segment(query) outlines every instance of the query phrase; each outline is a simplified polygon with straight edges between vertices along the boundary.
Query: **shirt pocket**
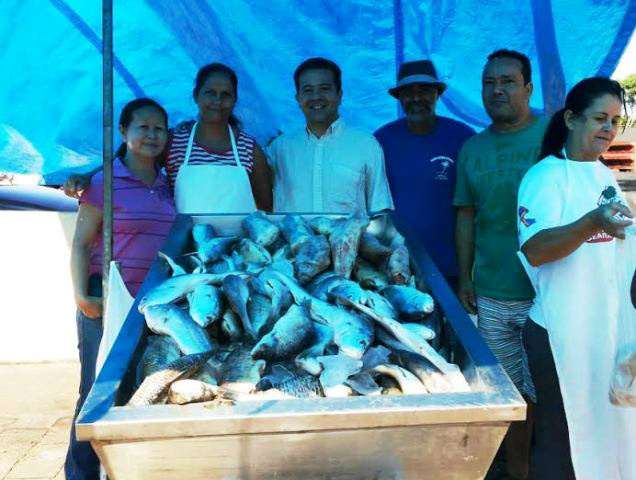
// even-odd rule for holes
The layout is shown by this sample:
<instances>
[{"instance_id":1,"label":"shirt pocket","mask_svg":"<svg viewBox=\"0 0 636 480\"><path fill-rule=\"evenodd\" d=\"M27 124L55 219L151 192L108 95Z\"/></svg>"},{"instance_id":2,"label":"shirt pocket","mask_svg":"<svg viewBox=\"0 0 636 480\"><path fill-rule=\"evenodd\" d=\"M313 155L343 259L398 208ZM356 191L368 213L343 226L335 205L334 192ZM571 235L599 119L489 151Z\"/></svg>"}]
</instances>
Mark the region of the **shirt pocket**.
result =
<instances>
[{"instance_id":1,"label":"shirt pocket","mask_svg":"<svg viewBox=\"0 0 636 480\"><path fill-rule=\"evenodd\" d=\"M342 210L349 212L353 211L359 207L366 209L365 192L366 191L364 169L363 165L357 166L338 162L334 162L326 173L328 174L322 181L328 188L324 189L328 196L324 199L324 203L337 206Z\"/></svg>"}]
</instances>

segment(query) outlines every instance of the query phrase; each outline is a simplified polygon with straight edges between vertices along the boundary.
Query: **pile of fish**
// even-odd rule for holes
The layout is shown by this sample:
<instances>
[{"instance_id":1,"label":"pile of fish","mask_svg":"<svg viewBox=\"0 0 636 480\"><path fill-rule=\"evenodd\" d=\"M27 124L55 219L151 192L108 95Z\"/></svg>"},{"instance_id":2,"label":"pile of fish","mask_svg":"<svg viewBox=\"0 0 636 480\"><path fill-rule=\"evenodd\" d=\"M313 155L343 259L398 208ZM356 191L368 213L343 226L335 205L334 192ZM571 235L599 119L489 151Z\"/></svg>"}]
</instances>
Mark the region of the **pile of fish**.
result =
<instances>
[{"instance_id":1,"label":"pile of fish","mask_svg":"<svg viewBox=\"0 0 636 480\"><path fill-rule=\"evenodd\" d=\"M317 216L308 220L298 215L287 215L277 225L259 211L242 219L243 236L217 236L211 224L195 224L192 233L195 252L187 255L193 264L186 269L164 254L160 254L171 266L173 275L147 292L138 305L151 332L138 372L140 386L128 405L201 402L219 398L233 401L400 393L415 394L470 391L459 367L450 363L430 345L440 326L433 299L411 273L409 253L402 237L395 234L389 245L367 231L369 218L359 213L346 218Z\"/></svg>"}]
</instances>

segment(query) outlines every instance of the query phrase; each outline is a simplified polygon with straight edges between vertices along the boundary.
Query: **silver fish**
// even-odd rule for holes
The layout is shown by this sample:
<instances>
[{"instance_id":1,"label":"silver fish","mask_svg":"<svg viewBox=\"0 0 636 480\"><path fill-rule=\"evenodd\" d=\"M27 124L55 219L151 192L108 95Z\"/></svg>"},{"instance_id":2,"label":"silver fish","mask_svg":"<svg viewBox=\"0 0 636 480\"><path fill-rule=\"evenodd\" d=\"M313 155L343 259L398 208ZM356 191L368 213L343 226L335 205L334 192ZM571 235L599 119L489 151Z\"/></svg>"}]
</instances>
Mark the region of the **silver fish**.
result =
<instances>
[{"instance_id":1,"label":"silver fish","mask_svg":"<svg viewBox=\"0 0 636 480\"><path fill-rule=\"evenodd\" d=\"M400 285L406 285L411 276L410 263L410 256L406 245L401 244L392 251L388 259L386 270L391 284Z\"/></svg>"},{"instance_id":2,"label":"silver fish","mask_svg":"<svg viewBox=\"0 0 636 480\"><path fill-rule=\"evenodd\" d=\"M224 311L222 316L221 325L221 329L225 335L229 338L231 342L235 342L241 339L242 335L242 331L240 325L240 319L236 313L229 308Z\"/></svg>"},{"instance_id":3,"label":"silver fish","mask_svg":"<svg viewBox=\"0 0 636 480\"><path fill-rule=\"evenodd\" d=\"M429 341L435 339L435 333L432 329L425 325L417 323L403 323L403 326L410 330L414 333L421 336L425 340Z\"/></svg>"},{"instance_id":4,"label":"silver fish","mask_svg":"<svg viewBox=\"0 0 636 480\"><path fill-rule=\"evenodd\" d=\"M311 237L302 243L299 247L296 255L294 267L295 275L298 280L301 284L306 284L317 275L328 268L331 262L331 252L329 243L324 235L317 235Z\"/></svg>"},{"instance_id":5,"label":"silver fish","mask_svg":"<svg viewBox=\"0 0 636 480\"><path fill-rule=\"evenodd\" d=\"M286 310L290 306L293 301L290 293L287 288L283 285L273 272L276 271L270 268L262 271L258 276L258 282L253 282L252 285L256 287L258 284L258 292L268 296L272 301L272 307L269 321L277 320L280 316L282 311Z\"/></svg>"},{"instance_id":6,"label":"silver fish","mask_svg":"<svg viewBox=\"0 0 636 480\"><path fill-rule=\"evenodd\" d=\"M325 278L320 282L315 284L314 285L312 281L312 287L311 291L308 287L307 291L316 298L325 301L329 300L329 290L344 281L347 280L335 274L332 275Z\"/></svg>"},{"instance_id":7,"label":"silver fish","mask_svg":"<svg viewBox=\"0 0 636 480\"><path fill-rule=\"evenodd\" d=\"M366 289L379 290L385 287L389 284L389 279L385 274L379 271L371 264L362 258L358 258L355 262L353 269L354 276L361 286Z\"/></svg>"},{"instance_id":8,"label":"silver fish","mask_svg":"<svg viewBox=\"0 0 636 480\"><path fill-rule=\"evenodd\" d=\"M291 256L291 250L289 246L290 245L285 244L273 252L272 257L272 261L281 260L286 260L290 258Z\"/></svg>"},{"instance_id":9,"label":"silver fish","mask_svg":"<svg viewBox=\"0 0 636 480\"><path fill-rule=\"evenodd\" d=\"M172 258L160 251L159 250L158 255L158 256L166 261L170 267L172 271L172 276L181 275L183 275L188 274L187 273L184 268L177 264Z\"/></svg>"},{"instance_id":10,"label":"silver fish","mask_svg":"<svg viewBox=\"0 0 636 480\"><path fill-rule=\"evenodd\" d=\"M430 295L410 287L395 285L391 285L382 289L381 294L389 300L399 313L411 318L422 318L431 313L434 309L434 300Z\"/></svg>"},{"instance_id":11,"label":"silver fish","mask_svg":"<svg viewBox=\"0 0 636 480\"><path fill-rule=\"evenodd\" d=\"M253 359L250 353L251 349L249 345L242 343L233 344L229 353L223 362L220 385L226 388L230 388L241 392L248 393L253 391L260 380L266 366L265 360L259 359Z\"/></svg>"},{"instance_id":12,"label":"silver fish","mask_svg":"<svg viewBox=\"0 0 636 480\"><path fill-rule=\"evenodd\" d=\"M353 375L346 380L345 384L351 387L356 392L359 394L369 396L374 396L381 395L382 391L381 387L377 384L368 372L360 372L360 373Z\"/></svg>"},{"instance_id":13,"label":"silver fish","mask_svg":"<svg viewBox=\"0 0 636 480\"><path fill-rule=\"evenodd\" d=\"M204 382L211 385L218 385L219 380L221 375L221 363L218 359L212 358L203 364L197 372L192 375L192 379Z\"/></svg>"},{"instance_id":14,"label":"silver fish","mask_svg":"<svg viewBox=\"0 0 636 480\"><path fill-rule=\"evenodd\" d=\"M433 366L426 358L414 353L401 350L396 350L394 354L397 360L400 365L413 373L425 386L430 393L467 392L471 391L470 387L466 381L464 376L456 365L450 364L453 367L451 372L443 373Z\"/></svg>"},{"instance_id":15,"label":"silver fish","mask_svg":"<svg viewBox=\"0 0 636 480\"><path fill-rule=\"evenodd\" d=\"M410 372L399 366L391 364L383 364L375 367L370 371L389 376L398 382L398 383L403 394L425 394L429 392L417 377Z\"/></svg>"},{"instance_id":16,"label":"silver fish","mask_svg":"<svg viewBox=\"0 0 636 480\"><path fill-rule=\"evenodd\" d=\"M378 293L374 291L370 290L366 290L367 298L367 305L375 311L378 315L386 317L397 320L399 316L398 313L390 302L384 297Z\"/></svg>"},{"instance_id":17,"label":"silver fish","mask_svg":"<svg viewBox=\"0 0 636 480\"><path fill-rule=\"evenodd\" d=\"M268 296L257 293L252 293L247 304L247 311L252 325L257 335L257 338L261 338L267 331L269 326L268 323L271 317L272 301Z\"/></svg>"},{"instance_id":18,"label":"silver fish","mask_svg":"<svg viewBox=\"0 0 636 480\"><path fill-rule=\"evenodd\" d=\"M257 336L251 323L247 309L247 304L250 294L249 288L246 282L241 277L234 275L228 275L223 281L222 289L231 308L238 314L245 332L254 340L256 340Z\"/></svg>"},{"instance_id":19,"label":"silver fish","mask_svg":"<svg viewBox=\"0 0 636 480\"><path fill-rule=\"evenodd\" d=\"M377 328L375 334L376 340L381 344L387 347L393 351L402 350L408 350L413 353L413 351L396 339L393 335L388 332L383 328Z\"/></svg>"},{"instance_id":20,"label":"silver fish","mask_svg":"<svg viewBox=\"0 0 636 480\"><path fill-rule=\"evenodd\" d=\"M240 270L239 266L237 266L235 262L233 257L228 255L222 255L220 259L215 262L210 266L209 271L211 273L225 273Z\"/></svg>"},{"instance_id":21,"label":"silver fish","mask_svg":"<svg viewBox=\"0 0 636 480\"><path fill-rule=\"evenodd\" d=\"M294 264L290 260L284 259L279 259L273 262L269 266L270 269L280 272L290 277L294 277Z\"/></svg>"},{"instance_id":22,"label":"silver fish","mask_svg":"<svg viewBox=\"0 0 636 480\"><path fill-rule=\"evenodd\" d=\"M302 243L314 235L312 230L302 217L298 215L286 215L281 222L282 234L289 244L292 254L295 255Z\"/></svg>"},{"instance_id":23,"label":"silver fish","mask_svg":"<svg viewBox=\"0 0 636 480\"><path fill-rule=\"evenodd\" d=\"M128 402L127 405L134 406L150 405L159 399L161 395L165 394L172 383L181 378L189 376L212 356L212 351L205 351L186 355L175 360L169 363L160 370L145 378L144 380Z\"/></svg>"},{"instance_id":24,"label":"silver fish","mask_svg":"<svg viewBox=\"0 0 636 480\"><path fill-rule=\"evenodd\" d=\"M178 346L181 352L187 355L195 353L210 351L214 348L211 340L206 331L192 319L189 314L180 308L172 304L148 306L145 310L145 317L148 328L154 333L170 336Z\"/></svg>"},{"instance_id":25,"label":"silver fish","mask_svg":"<svg viewBox=\"0 0 636 480\"><path fill-rule=\"evenodd\" d=\"M216 396L216 389L211 385L199 380L191 379L184 379L173 382L170 386L168 396L168 403L182 405L190 403L195 403L208 401L214 399Z\"/></svg>"},{"instance_id":26,"label":"silver fish","mask_svg":"<svg viewBox=\"0 0 636 480\"><path fill-rule=\"evenodd\" d=\"M453 370L450 364L432 347L421 337L413 333L397 321L389 318L380 316L367 306L351 303L350 305L364 313L384 327L388 331L401 343L407 347L412 351L421 355L426 358L441 371L445 373Z\"/></svg>"},{"instance_id":27,"label":"silver fish","mask_svg":"<svg viewBox=\"0 0 636 480\"><path fill-rule=\"evenodd\" d=\"M344 221L344 219L338 218L331 218L323 216L319 216L311 218L307 221L311 227L317 234L324 235L328 237L336 226Z\"/></svg>"},{"instance_id":28,"label":"silver fish","mask_svg":"<svg viewBox=\"0 0 636 480\"><path fill-rule=\"evenodd\" d=\"M341 307L335 306L311 296L296 283L282 274L275 272L279 279L289 290L297 304L308 306L310 315L313 320L333 328L334 334L334 343L340 348L340 352L350 356L356 359L360 359L373 340L373 326L367 318L356 314Z\"/></svg>"},{"instance_id":29,"label":"silver fish","mask_svg":"<svg viewBox=\"0 0 636 480\"><path fill-rule=\"evenodd\" d=\"M280 360L289 358L297 354L305 348L308 343L312 341L314 333L313 323L304 308L300 307L296 305L292 305L287 312L277 321L272 330L266 335L256 344L251 353L253 358L257 359L274 360Z\"/></svg>"},{"instance_id":30,"label":"silver fish","mask_svg":"<svg viewBox=\"0 0 636 480\"><path fill-rule=\"evenodd\" d=\"M359 373L363 366L362 360L352 358L347 355L341 354L336 355L324 356L317 358L323 368L319 378L324 391L343 383L351 376Z\"/></svg>"},{"instance_id":31,"label":"silver fish","mask_svg":"<svg viewBox=\"0 0 636 480\"><path fill-rule=\"evenodd\" d=\"M159 305L174 302L183 298L199 284L218 284L222 283L225 277L232 274L237 275L244 274L241 272L228 272L220 274L211 274L203 273L199 274L179 275L169 278L157 285L146 293L139 303L138 308L141 313L144 313L144 309L152 305Z\"/></svg>"},{"instance_id":32,"label":"silver fish","mask_svg":"<svg viewBox=\"0 0 636 480\"><path fill-rule=\"evenodd\" d=\"M312 279L310 283L305 286L308 292L313 295L314 289L321 283L327 279L332 277L336 277L341 278L334 272L330 270L321 273Z\"/></svg>"},{"instance_id":33,"label":"silver fish","mask_svg":"<svg viewBox=\"0 0 636 480\"><path fill-rule=\"evenodd\" d=\"M221 388L217 389L218 396L235 401L252 401L279 400L301 398L320 398L325 396L319 380L311 375L301 376L302 377L295 376L283 382L268 390L251 393L247 393L228 388Z\"/></svg>"},{"instance_id":34,"label":"silver fish","mask_svg":"<svg viewBox=\"0 0 636 480\"><path fill-rule=\"evenodd\" d=\"M335 272L345 278L349 278L353 269L354 264L357 257L361 233L366 229L369 224L369 218L364 214L355 214L350 217L344 222L336 227L329 237L329 241L331 248L333 267Z\"/></svg>"},{"instance_id":35,"label":"silver fish","mask_svg":"<svg viewBox=\"0 0 636 480\"><path fill-rule=\"evenodd\" d=\"M376 366L380 364L389 363L391 352L392 351L378 344L377 346L369 348L365 354L362 359L363 363L363 369L367 370ZM377 329L378 334L382 329Z\"/></svg>"},{"instance_id":36,"label":"silver fish","mask_svg":"<svg viewBox=\"0 0 636 480\"><path fill-rule=\"evenodd\" d=\"M197 250L199 246L216 237L216 233L212 225L203 223L196 223L192 228L192 235L195 247Z\"/></svg>"},{"instance_id":37,"label":"silver fish","mask_svg":"<svg viewBox=\"0 0 636 480\"><path fill-rule=\"evenodd\" d=\"M375 263L379 263L388 257L391 253L391 249L380 242L380 240L374 235L366 231L361 234L359 249L359 255L365 259Z\"/></svg>"},{"instance_id":38,"label":"silver fish","mask_svg":"<svg viewBox=\"0 0 636 480\"><path fill-rule=\"evenodd\" d=\"M159 370L167 364L179 358L181 354L178 346L171 337L163 335L148 335L147 340L147 344L142 357L141 363L140 381Z\"/></svg>"},{"instance_id":39,"label":"silver fish","mask_svg":"<svg viewBox=\"0 0 636 480\"><path fill-rule=\"evenodd\" d=\"M368 296L366 291L360 287L360 285L353 281L343 279L330 286L328 290L328 297L334 300L338 303L342 303L341 299L345 299L355 303L367 304Z\"/></svg>"},{"instance_id":40,"label":"silver fish","mask_svg":"<svg viewBox=\"0 0 636 480\"><path fill-rule=\"evenodd\" d=\"M249 239L244 238L239 242L238 251L245 263L260 266L266 265L272 262L271 254L261 245Z\"/></svg>"},{"instance_id":41,"label":"silver fish","mask_svg":"<svg viewBox=\"0 0 636 480\"><path fill-rule=\"evenodd\" d=\"M324 355L326 347L333 341L334 333L332 328L313 321L314 333L314 339L311 345L297 356L295 360L295 365L299 368L312 375L317 376L321 373L323 368L321 364L318 360L319 357Z\"/></svg>"},{"instance_id":42,"label":"silver fish","mask_svg":"<svg viewBox=\"0 0 636 480\"><path fill-rule=\"evenodd\" d=\"M222 255L227 254L230 249L240 238L231 235L230 237L223 237L213 238L200 245L197 249L197 253L200 259L205 263L213 263L220 259Z\"/></svg>"},{"instance_id":43,"label":"silver fish","mask_svg":"<svg viewBox=\"0 0 636 480\"><path fill-rule=\"evenodd\" d=\"M212 323L219 319L223 310L223 300L220 289L214 286L206 284L200 284L195 287L193 291L188 294L189 309L189 313L196 323L205 328Z\"/></svg>"},{"instance_id":44,"label":"silver fish","mask_svg":"<svg viewBox=\"0 0 636 480\"><path fill-rule=\"evenodd\" d=\"M279 227L269 220L263 212L257 211L247 216L242 220L241 224L248 237L259 245L266 247L275 242L280 233Z\"/></svg>"}]
</instances>

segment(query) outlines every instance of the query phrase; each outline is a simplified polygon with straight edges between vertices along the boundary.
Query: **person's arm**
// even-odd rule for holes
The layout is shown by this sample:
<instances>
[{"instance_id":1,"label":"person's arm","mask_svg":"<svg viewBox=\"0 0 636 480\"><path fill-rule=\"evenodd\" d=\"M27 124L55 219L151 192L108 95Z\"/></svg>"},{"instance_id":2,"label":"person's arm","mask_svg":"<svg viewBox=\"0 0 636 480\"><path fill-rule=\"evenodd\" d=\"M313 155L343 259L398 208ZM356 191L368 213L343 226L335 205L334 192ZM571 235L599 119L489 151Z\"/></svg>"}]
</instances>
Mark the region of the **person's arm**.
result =
<instances>
[{"instance_id":1,"label":"person's arm","mask_svg":"<svg viewBox=\"0 0 636 480\"><path fill-rule=\"evenodd\" d=\"M474 261L474 224L475 210L473 206L462 206L457 208L455 235L455 243L458 267L458 297L465 309L470 313L476 314L476 302L472 277L472 273Z\"/></svg>"},{"instance_id":2,"label":"person's arm","mask_svg":"<svg viewBox=\"0 0 636 480\"><path fill-rule=\"evenodd\" d=\"M250 183L257 208L271 213L273 206L272 187L270 171L265 155L260 147L255 143L253 157L253 166L250 178Z\"/></svg>"},{"instance_id":3,"label":"person's arm","mask_svg":"<svg viewBox=\"0 0 636 480\"><path fill-rule=\"evenodd\" d=\"M88 173L82 174L70 174L67 178L62 187L62 189L67 196L78 199L80 198L84 191L89 186L94 175L103 169L103 165L100 165Z\"/></svg>"},{"instance_id":4,"label":"person's arm","mask_svg":"<svg viewBox=\"0 0 636 480\"><path fill-rule=\"evenodd\" d=\"M81 203L79 209L73 241L71 255L71 273L74 291L74 295L77 306L87 317L96 318L102 316L102 302L101 298L88 296L88 276L91 247L98 234L100 226L102 222L102 210L94 205L86 203Z\"/></svg>"},{"instance_id":5,"label":"person's arm","mask_svg":"<svg viewBox=\"0 0 636 480\"><path fill-rule=\"evenodd\" d=\"M622 220L614 217L618 212L630 218L634 217L627 206L614 202L603 205L589 212L573 223L566 225L542 230L527 240L520 249L531 265L536 267L566 257L576 250L591 237L603 231L614 237L624 239L625 235L624 228L632 224L632 220Z\"/></svg>"},{"instance_id":6,"label":"person's arm","mask_svg":"<svg viewBox=\"0 0 636 480\"><path fill-rule=\"evenodd\" d=\"M394 210L394 206L386 173L384 154L383 149L374 137L371 137L372 143L369 151L365 182L365 197L369 214L373 215Z\"/></svg>"}]
</instances>

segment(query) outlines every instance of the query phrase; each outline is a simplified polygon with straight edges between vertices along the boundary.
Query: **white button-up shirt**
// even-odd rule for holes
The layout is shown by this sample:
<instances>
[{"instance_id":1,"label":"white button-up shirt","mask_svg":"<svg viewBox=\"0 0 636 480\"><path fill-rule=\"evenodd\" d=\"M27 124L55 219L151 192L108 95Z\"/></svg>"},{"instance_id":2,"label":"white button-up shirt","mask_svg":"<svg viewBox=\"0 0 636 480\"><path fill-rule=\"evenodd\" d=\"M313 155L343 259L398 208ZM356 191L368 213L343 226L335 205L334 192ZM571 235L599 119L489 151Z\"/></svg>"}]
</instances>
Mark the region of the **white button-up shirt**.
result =
<instances>
[{"instance_id":1,"label":"white button-up shirt","mask_svg":"<svg viewBox=\"0 0 636 480\"><path fill-rule=\"evenodd\" d=\"M374 213L393 208L393 203L386 175L383 150L373 135L345 124L339 119L333 123L322 137L318 138L308 128L296 133L284 134L274 140L269 149L268 161L273 173L273 212L304 212L351 213L357 211Z\"/></svg>"}]
</instances>

